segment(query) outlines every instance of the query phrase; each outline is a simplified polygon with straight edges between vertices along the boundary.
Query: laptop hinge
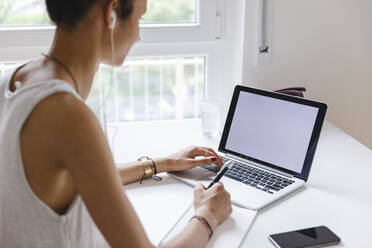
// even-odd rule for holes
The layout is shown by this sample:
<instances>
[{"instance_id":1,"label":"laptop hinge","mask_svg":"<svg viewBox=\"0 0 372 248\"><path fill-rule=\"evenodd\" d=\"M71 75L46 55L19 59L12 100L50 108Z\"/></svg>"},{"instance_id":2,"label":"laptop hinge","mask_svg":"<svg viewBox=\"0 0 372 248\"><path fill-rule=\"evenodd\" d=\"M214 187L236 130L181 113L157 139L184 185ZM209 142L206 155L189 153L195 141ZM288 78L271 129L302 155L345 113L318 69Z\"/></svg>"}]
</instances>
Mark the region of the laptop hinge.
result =
<instances>
[{"instance_id":1,"label":"laptop hinge","mask_svg":"<svg viewBox=\"0 0 372 248\"><path fill-rule=\"evenodd\" d=\"M238 161L252 165L263 169L268 170L275 173L291 178L295 177L294 176L288 173L272 168L269 167L252 161L240 158L240 157L230 154L225 154L225 156L234 160L238 160Z\"/></svg>"}]
</instances>

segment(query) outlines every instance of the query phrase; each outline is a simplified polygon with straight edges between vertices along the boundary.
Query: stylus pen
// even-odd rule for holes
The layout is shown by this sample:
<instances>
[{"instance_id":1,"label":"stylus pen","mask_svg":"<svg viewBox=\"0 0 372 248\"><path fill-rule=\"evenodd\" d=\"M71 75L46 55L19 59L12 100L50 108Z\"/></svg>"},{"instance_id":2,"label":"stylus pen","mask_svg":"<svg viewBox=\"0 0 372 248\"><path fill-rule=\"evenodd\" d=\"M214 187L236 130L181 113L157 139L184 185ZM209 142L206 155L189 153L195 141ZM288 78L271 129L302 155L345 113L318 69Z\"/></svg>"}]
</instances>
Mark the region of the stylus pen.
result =
<instances>
[{"instance_id":1,"label":"stylus pen","mask_svg":"<svg viewBox=\"0 0 372 248\"><path fill-rule=\"evenodd\" d=\"M214 185L215 183L219 182L219 181L222 177L232 165L234 161L232 160L228 161L230 162L225 163L218 174L209 185L207 188L208 189Z\"/></svg>"}]
</instances>

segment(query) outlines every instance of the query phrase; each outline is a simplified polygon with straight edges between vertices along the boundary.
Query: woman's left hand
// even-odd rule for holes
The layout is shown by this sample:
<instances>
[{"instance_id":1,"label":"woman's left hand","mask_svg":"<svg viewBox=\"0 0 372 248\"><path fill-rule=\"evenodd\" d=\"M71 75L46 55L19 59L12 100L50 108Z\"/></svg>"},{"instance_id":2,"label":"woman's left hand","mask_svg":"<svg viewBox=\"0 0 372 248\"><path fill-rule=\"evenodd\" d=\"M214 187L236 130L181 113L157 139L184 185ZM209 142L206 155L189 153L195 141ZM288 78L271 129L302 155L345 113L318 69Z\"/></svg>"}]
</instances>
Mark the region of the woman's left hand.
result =
<instances>
[{"instance_id":1,"label":"woman's left hand","mask_svg":"<svg viewBox=\"0 0 372 248\"><path fill-rule=\"evenodd\" d=\"M212 148L195 146L190 146L165 158L160 159L156 161L157 167L164 167L162 168L158 168L162 171L180 171L190 169L197 166L201 165L205 165L215 163L220 169L223 165L223 158L216 153Z\"/></svg>"}]
</instances>

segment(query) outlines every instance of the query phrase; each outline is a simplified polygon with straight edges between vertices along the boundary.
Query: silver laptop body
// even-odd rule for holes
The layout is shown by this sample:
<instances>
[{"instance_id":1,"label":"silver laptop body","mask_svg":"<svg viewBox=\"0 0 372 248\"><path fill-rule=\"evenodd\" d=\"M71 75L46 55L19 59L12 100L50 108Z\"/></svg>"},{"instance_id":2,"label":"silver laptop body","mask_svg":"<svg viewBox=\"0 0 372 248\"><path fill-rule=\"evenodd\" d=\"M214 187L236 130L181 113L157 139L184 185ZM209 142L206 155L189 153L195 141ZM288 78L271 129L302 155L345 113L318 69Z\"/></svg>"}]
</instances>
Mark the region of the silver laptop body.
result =
<instances>
[{"instance_id":1,"label":"silver laptop body","mask_svg":"<svg viewBox=\"0 0 372 248\"><path fill-rule=\"evenodd\" d=\"M230 192L232 202L240 206L251 209L258 210L263 208L303 186L307 181L327 108L326 104L305 99L238 85L234 92L218 150L225 160L233 160L234 164L221 180L225 187ZM212 164L180 172L173 172L169 174L179 180L193 186L199 183L206 185L215 177L218 168Z\"/></svg>"}]
</instances>

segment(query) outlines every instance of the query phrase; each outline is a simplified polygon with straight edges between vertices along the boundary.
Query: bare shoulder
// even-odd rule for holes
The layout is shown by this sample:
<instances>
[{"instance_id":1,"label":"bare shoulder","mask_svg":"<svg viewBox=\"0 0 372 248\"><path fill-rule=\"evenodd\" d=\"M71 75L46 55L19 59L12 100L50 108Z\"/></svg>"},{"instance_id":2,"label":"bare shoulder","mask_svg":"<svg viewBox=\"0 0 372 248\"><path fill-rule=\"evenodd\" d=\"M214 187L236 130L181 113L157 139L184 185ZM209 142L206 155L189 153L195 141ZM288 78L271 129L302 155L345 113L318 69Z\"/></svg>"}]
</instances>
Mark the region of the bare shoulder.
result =
<instances>
[{"instance_id":1,"label":"bare shoulder","mask_svg":"<svg viewBox=\"0 0 372 248\"><path fill-rule=\"evenodd\" d=\"M93 145L102 143L100 148L104 149L106 144L103 132L98 121L95 116L86 104L70 93L66 92L61 92L52 95L41 101L35 108L29 117L25 124L22 132L27 136L27 140L31 143L37 142L39 147L40 146L57 160L63 164L68 164L77 159L83 155L85 151L91 150Z\"/></svg>"},{"instance_id":2,"label":"bare shoulder","mask_svg":"<svg viewBox=\"0 0 372 248\"><path fill-rule=\"evenodd\" d=\"M83 131L80 129L88 125L100 125L94 115L86 104L77 98L73 94L66 92L59 92L47 97L38 104L30 115L28 122L34 122L45 132L53 132L48 134L53 136L66 135L79 131Z\"/></svg>"},{"instance_id":3,"label":"bare shoulder","mask_svg":"<svg viewBox=\"0 0 372 248\"><path fill-rule=\"evenodd\" d=\"M92 120L96 120L94 115L86 104L72 94L68 92L60 92L52 95L48 97L41 101L35 109L35 112L39 111L42 112L46 112L51 118L49 119L54 119L62 121L67 118L59 118L63 115L70 118L70 120L66 120L67 124L68 123L77 119L77 118L81 119L82 118L88 118Z\"/></svg>"}]
</instances>

